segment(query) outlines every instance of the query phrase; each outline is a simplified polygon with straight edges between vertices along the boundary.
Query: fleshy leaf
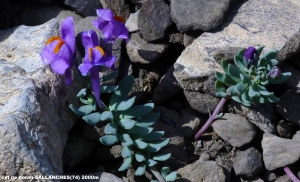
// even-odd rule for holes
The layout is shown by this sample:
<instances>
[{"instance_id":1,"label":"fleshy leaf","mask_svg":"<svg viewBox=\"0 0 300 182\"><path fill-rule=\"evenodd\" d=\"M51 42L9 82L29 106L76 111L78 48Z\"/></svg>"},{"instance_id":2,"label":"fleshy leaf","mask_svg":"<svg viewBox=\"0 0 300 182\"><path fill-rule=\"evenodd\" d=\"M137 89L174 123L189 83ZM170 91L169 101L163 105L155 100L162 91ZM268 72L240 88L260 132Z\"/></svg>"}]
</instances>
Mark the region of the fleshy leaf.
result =
<instances>
[{"instance_id":1,"label":"fleshy leaf","mask_svg":"<svg viewBox=\"0 0 300 182\"><path fill-rule=\"evenodd\" d=\"M114 135L107 135L103 136L99 139L102 144L106 146L110 146L116 143L117 141L118 143L118 140L116 136Z\"/></svg>"},{"instance_id":2,"label":"fleshy leaf","mask_svg":"<svg viewBox=\"0 0 300 182\"><path fill-rule=\"evenodd\" d=\"M128 135L130 134L120 134L120 140L122 145L126 147L133 145L133 142L130 136Z\"/></svg>"},{"instance_id":3,"label":"fleshy leaf","mask_svg":"<svg viewBox=\"0 0 300 182\"><path fill-rule=\"evenodd\" d=\"M141 164L136 170L135 175L138 176L144 175L146 167L146 165L145 164Z\"/></svg>"},{"instance_id":4,"label":"fleshy leaf","mask_svg":"<svg viewBox=\"0 0 300 182\"><path fill-rule=\"evenodd\" d=\"M86 121L88 124L93 125L94 125L101 121L101 114L99 112L95 112L95 113L90 114L82 117L82 119Z\"/></svg>"},{"instance_id":5,"label":"fleshy leaf","mask_svg":"<svg viewBox=\"0 0 300 182\"><path fill-rule=\"evenodd\" d=\"M109 105L110 106L114 105L116 103L120 102L124 100L128 97L128 95L132 88L134 83L134 77L132 75L128 75L130 76L127 76L123 79L120 81L118 90L117 90L112 94Z\"/></svg>"},{"instance_id":6,"label":"fleshy leaf","mask_svg":"<svg viewBox=\"0 0 300 182\"><path fill-rule=\"evenodd\" d=\"M269 79L269 84L279 84L284 82L289 79L290 75L291 77L291 72L284 72L286 73L281 73L280 77L273 79Z\"/></svg>"},{"instance_id":7,"label":"fleshy leaf","mask_svg":"<svg viewBox=\"0 0 300 182\"><path fill-rule=\"evenodd\" d=\"M110 106L109 107L110 110L124 111L128 109L134 104L136 96L135 98L135 96L125 101L122 101L114 104Z\"/></svg>"},{"instance_id":8,"label":"fleshy leaf","mask_svg":"<svg viewBox=\"0 0 300 182\"><path fill-rule=\"evenodd\" d=\"M117 125L115 123L111 122L107 124L104 129L104 133L107 135L111 135L109 134L115 135L117 132Z\"/></svg>"},{"instance_id":9,"label":"fleshy leaf","mask_svg":"<svg viewBox=\"0 0 300 182\"><path fill-rule=\"evenodd\" d=\"M127 169L128 169L131 164L132 160L132 157L128 157L130 158L126 158L121 166L118 170L119 171L123 171Z\"/></svg>"},{"instance_id":10,"label":"fleshy leaf","mask_svg":"<svg viewBox=\"0 0 300 182\"><path fill-rule=\"evenodd\" d=\"M247 63L243 58L243 56L241 56L235 55L234 57L234 61L237 66L242 72L247 73L248 71L247 67Z\"/></svg>"},{"instance_id":11,"label":"fleshy leaf","mask_svg":"<svg viewBox=\"0 0 300 182\"><path fill-rule=\"evenodd\" d=\"M125 129L129 129L133 128L136 123L136 121L129 119L121 119L119 122L120 126L121 126Z\"/></svg>"},{"instance_id":12,"label":"fleshy leaf","mask_svg":"<svg viewBox=\"0 0 300 182\"><path fill-rule=\"evenodd\" d=\"M80 90L76 96L79 97L85 97L86 96L86 92L87 90L88 89L84 88Z\"/></svg>"},{"instance_id":13,"label":"fleshy leaf","mask_svg":"<svg viewBox=\"0 0 300 182\"><path fill-rule=\"evenodd\" d=\"M150 167L151 167L157 164L157 162L151 159L150 159L146 161L146 164Z\"/></svg>"},{"instance_id":14,"label":"fleshy leaf","mask_svg":"<svg viewBox=\"0 0 300 182\"><path fill-rule=\"evenodd\" d=\"M149 145L143 141L139 140L135 140L134 143L135 146L140 149L144 149Z\"/></svg>"},{"instance_id":15,"label":"fleshy leaf","mask_svg":"<svg viewBox=\"0 0 300 182\"><path fill-rule=\"evenodd\" d=\"M111 93L118 89L119 86L108 86L102 85L104 86L100 86L100 92L103 93Z\"/></svg>"},{"instance_id":16,"label":"fleshy leaf","mask_svg":"<svg viewBox=\"0 0 300 182\"><path fill-rule=\"evenodd\" d=\"M122 157L124 158L133 156L132 155L132 151L131 146L127 146L129 147L123 147L122 152Z\"/></svg>"},{"instance_id":17,"label":"fleshy leaf","mask_svg":"<svg viewBox=\"0 0 300 182\"><path fill-rule=\"evenodd\" d=\"M135 154L135 158L138 162L142 162L146 160L144 156L141 152L136 152Z\"/></svg>"},{"instance_id":18,"label":"fleshy leaf","mask_svg":"<svg viewBox=\"0 0 300 182\"><path fill-rule=\"evenodd\" d=\"M271 50L269 51L262 56L261 58L266 58L267 60L276 59L276 58L278 51L276 50Z\"/></svg>"},{"instance_id":19,"label":"fleshy leaf","mask_svg":"<svg viewBox=\"0 0 300 182\"><path fill-rule=\"evenodd\" d=\"M272 66L276 66L278 63L279 62L275 59L271 59Z\"/></svg>"},{"instance_id":20,"label":"fleshy leaf","mask_svg":"<svg viewBox=\"0 0 300 182\"><path fill-rule=\"evenodd\" d=\"M160 115L159 113L151 113L153 114L149 114L141 118L135 120L137 121L136 125L139 126L144 127L148 127L152 125L159 119Z\"/></svg>"},{"instance_id":21,"label":"fleshy leaf","mask_svg":"<svg viewBox=\"0 0 300 182\"><path fill-rule=\"evenodd\" d=\"M256 48L257 52L257 53L258 58L261 54L265 46L260 46Z\"/></svg>"},{"instance_id":22,"label":"fleshy leaf","mask_svg":"<svg viewBox=\"0 0 300 182\"><path fill-rule=\"evenodd\" d=\"M113 71L113 72L108 74L104 76L100 79L100 82L103 82L111 80L117 77L118 75L118 71Z\"/></svg>"},{"instance_id":23,"label":"fleshy leaf","mask_svg":"<svg viewBox=\"0 0 300 182\"><path fill-rule=\"evenodd\" d=\"M238 95L242 95L246 90L248 86L248 84L245 84L241 82L239 83L235 86L235 90Z\"/></svg>"},{"instance_id":24,"label":"fleshy leaf","mask_svg":"<svg viewBox=\"0 0 300 182\"><path fill-rule=\"evenodd\" d=\"M226 91L224 83L220 82L222 81L216 80L215 85L216 90L220 92L225 92Z\"/></svg>"},{"instance_id":25,"label":"fleshy leaf","mask_svg":"<svg viewBox=\"0 0 300 182\"><path fill-rule=\"evenodd\" d=\"M161 173L164 178L166 178L166 177L170 172L170 168L168 167L164 167L161 169Z\"/></svg>"},{"instance_id":26,"label":"fleshy leaf","mask_svg":"<svg viewBox=\"0 0 300 182\"><path fill-rule=\"evenodd\" d=\"M131 118L143 116L147 114L152 111L152 110L154 106L154 104L152 103L148 103L143 105L134 106L125 111L124 110L121 114L121 118Z\"/></svg>"},{"instance_id":27,"label":"fleshy leaf","mask_svg":"<svg viewBox=\"0 0 300 182\"><path fill-rule=\"evenodd\" d=\"M258 90L257 85L256 83L252 83L249 87L249 96L252 98L256 97L259 98L260 96L260 94Z\"/></svg>"},{"instance_id":28,"label":"fleshy leaf","mask_svg":"<svg viewBox=\"0 0 300 182\"><path fill-rule=\"evenodd\" d=\"M161 138L164 134L164 131L156 131L152 132L146 135L140 136L139 137L139 138L144 140L145 141L154 141Z\"/></svg>"},{"instance_id":29,"label":"fleshy leaf","mask_svg":"<svg viewBox=\"0 0 300 182\"><path fill-rule=\"evenodd\" d=\"M177 177L177 174L175 170L174 172L172 172L166 176L166 181L175 181Z\"/></svg>"},{"instance_id":30,"label":"fleshy leaf","mask_svg":"<svg viewBox=\"0 0 300 182\"><path fill-rule=\"evenodd\" d=\"M159 154L153 157L153 160L158 161L165 161L171 157L171 153L166 153L168 154Z\"/></svg>"},{"instance_id":31,"label":"fleshy leaf","mask_svg":"<svg viewBox=\"0 0 300 182\"><path fill-rule=\"evenodd\" d=\"M267 96L272 94L272 92L270 92L264 87L260 85L257 85L258 91L259 91L261 95Z\"/></svg>"},{"instance_id":32,"label":"fleshy leaf","mask_svg":"<svg viewBox=\"0 0 300 182\"><path fill-rule=\"evenodd\" d=\"M227 96L228 95L224 92L216 92L216 94L218 97L222 97L223 98Z\"/></svg>"},{"instance_id":33,"label":"fleshy leaf","mask_svg":"<svg viewBox=\"0 0 300 182\"><path fill-rule=\"evenodd\" d=\"M160 139L156 141L149 143L149 146L154 147L160 147L161 148L165 146L169 143L169 138L165 139Z\"/></svg>"},{"instance_id":34,"label":"fleshy leaf","mask_svg":"<svg viewBox=\"0 0 300 182\"><path fill-rule=\"evenodd\" d=\"M74 113L80 116L84 116L87 115L96 110L96 109L95 105L87 105L81 106L78 108L74 107L71 103L69 106L69 107Z\"/></svg>"},{"instance_id":35,"label":"fleshy leaf","mask_svg":"<svg viewBox=\"0 0 300 182\"><path fill-rule=\"evenodd\" d=\"M128 132L133 134L140 135L146 135L152 132L153 130L153 128L151 127L142 127L135 125L133 128L128 130Z\"/></svg>"},{"instance_id":36,"label":"fleshy leaf","mask_svg":"<svg viewBox=\"0 0 300 182\"><path fill-rule=\"evenodd\" d=\"M261 58L258 62L258 67L260 68L266 66L269 62L269 60L265 58Z\"/></svg>"},{"instance_id":37,"label":"fleshy leaf","mask_svg":"<svg viewBox=\"0 0 300 182\"><path fill-rule=\"evenodd\" d=\"M230 64L228 66L228 72L231 78L232 79L236 82L239 83L241 81L240 78L241 71L234 66Z\"/></svg>"},{"instance_id":38,"label":"fleshy leaf","mask_svg":"<svg viewBox=\"0 0 300 182\"><path fill-rule=\"evenodd\" d=\"M233 86L229 87L226 91L226 93L230 94L232 96L237 95L237 93L235 89L235 86Z\"/></svg>"},{"instance_id":39,"label":"fleshy leaf","mask_svg":"<svg viewBox=\"0 0 300 182\"><path fill-rule=\"evenodd\" d=\"M113 121L113 113L109 111L104 111L101 116L101 121L108 121L106 120L110 121Z\"/></svg>"},{"instance_id":40,"label":"fleshy leaf","mask_svg":"<svg viewBox=\"0 0 300 182\"><path fill-rule=\"evenodd\" d=\"M221 62L221 66L223 70L227 75L228 73L228 67L229 65L227 61L226 60L222 60Z\"/></svg>"}]
</instances>

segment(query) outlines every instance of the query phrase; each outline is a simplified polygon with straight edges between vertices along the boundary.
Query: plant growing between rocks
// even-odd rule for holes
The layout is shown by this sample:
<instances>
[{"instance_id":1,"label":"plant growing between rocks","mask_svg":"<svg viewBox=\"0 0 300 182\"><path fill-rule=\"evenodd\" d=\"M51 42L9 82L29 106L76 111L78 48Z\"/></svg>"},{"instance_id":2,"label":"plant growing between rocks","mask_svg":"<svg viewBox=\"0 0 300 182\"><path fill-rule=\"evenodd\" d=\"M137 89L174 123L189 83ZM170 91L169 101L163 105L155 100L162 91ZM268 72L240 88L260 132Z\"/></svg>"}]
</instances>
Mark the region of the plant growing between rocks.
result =
<instances>
[{"instance_id":1,"label":"plant growing between rocks","mask_svg":"<svg viewBox=\"0 0 300 182\"><path fill-rule=\"evenodd\" d=\"M264 46L257 47L259 48L250 47L247 49L240 50L234 57L235 66L222 59L221 66L224 72L225 73L216 72L215 75L217 79L215 83L215 87L217 91L216 95L222 98L212 114L204 125L195 135L195 140L197 140L208 128L216 119L221 118L223 114L220 112L227 100L231 99L244 105L249 107L251 104L255 104L271 102L278 102L279 98L276 97L273 92L269 92L265 87L269 84L279 84L284 82L291 76L291 72L281 73L280 67L277 67L278 61L276 60L277 52L276 50L269 51L260 57ZM299 182L299 180L291 171L288 167L284 167L284 170L293 182Z\"/></svg>"},{"instance_id":2,"label":"plant growing between rocks","mask_svg":"<svg viewBox=\"0 0 300 182\"><path fill-rule=\"evenodd\" d=\"M123 145L122 154L124 161L118 170L123 171L129 168L134 159L140 164L136 170L135 175L139 176L144 175L147 165L159 182L174 181L177 177L176 172L170 172L170 167L162 167L160 171L156 168L158 162L167 160L172 154L156 154L160 149L168 144L169 139L162 139L164 131L154 131L152 126L158 119L160 115L157 113L150 113L154 106L153 102L142 105L134 106L135 97L127 98L129 93L132 89L134 81L134 77L130 75L121 80L118 85L106 85L106 82L115 78L119 72L115 71L100 78L99 74L101 67L105 67L113 69L116 58L112 53L112 45L117 38L128 40L128 31L124 24L124 18L117 16L113 16L112 10L102 9L97 10L98 19L93 21L94 26L102 31L102 35L99 39L95 31L92 30L81 33L82 42L85 48L85 55L82 63L78 68L82 75L90 77L90 83L76 95L84 105L77 108L71 104L70 109L89 124L94 125L100 122L107 122L104 131L105 135L99 139L102 144L108 146L119 142ZM45 47L40 54L43 62L50 65L52 70L59 75L65 75L67 85L71 85L71 69L76 64L75 47L74 24L72 17L68 17L62 22L61 29L61 37L56 36L49 39L46 43ZM103 93L110 93L111 97L109 103L104 103L100 97L100 91Z\"/></svg>"}]
</instances>

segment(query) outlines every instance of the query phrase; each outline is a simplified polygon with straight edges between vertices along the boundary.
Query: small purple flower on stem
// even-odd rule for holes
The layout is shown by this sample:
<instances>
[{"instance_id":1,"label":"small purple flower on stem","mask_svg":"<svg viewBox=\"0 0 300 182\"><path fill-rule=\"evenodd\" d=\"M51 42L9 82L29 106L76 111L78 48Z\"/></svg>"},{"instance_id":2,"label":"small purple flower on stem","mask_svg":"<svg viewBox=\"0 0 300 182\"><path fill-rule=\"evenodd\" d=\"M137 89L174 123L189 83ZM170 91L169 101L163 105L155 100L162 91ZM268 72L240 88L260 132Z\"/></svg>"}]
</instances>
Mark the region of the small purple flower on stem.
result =
<instances>
[{"instance_id":1,"label":"small purple flower on stem","mask_svg":"<svg viewBox=\"0 0 300 182\"><path fill-rule=\"evenodd\" d=\"M103 36L107 41L111 41L112 43L118 38L124 39L127 41L129 40L128 35L128 31L126 27L125 26L125 19L120 16L114 16L112 11L108 9L97 9L97 11L98 19L93 21L94 26L100 30L102 31Z\"/></svg>"},{"instance_id":2,"label":"small purple flower on stem","mask_svg":"<svg viewBox=\"0 0 300 182\"><path fill-rule=\"evenodd\" d=\"M107 55L103 48L99 46L98 41L98 37L95 31L91 30L82 33L82 42L85 48L85 54L84 61L79 67L79 69L83 76L90 75L92 85L94 93L95 98L99 106L100 107L101 107L100 98L100 80L99 76L100 66L105 66L111 68L112 68L116 59L116 57L111 54L109 50L108 49Z\"/></svg>"},{"instance_id":3,"label":"small purple flower on stem","mask_svg":"<svg viewBox=\"0 0 300 182\"><path fill-rule=\"evenodd\" d=\"M275 66L270 70L269 74L270 76L270 77L274 79L275 78L279 77L281 74L281 69L279 67Z\"/></svg>"},{"instance_id":4,"label":"small purple flower on stem","mask_svg":"<svg viewBox=\"0 0 300 182\"><path fill-rule=\"evenodd\" d=\"M70 85L72 80L71 77L71 68L75 63L75 37L73 17L68 17L62 22L61 29L61 37L57 36L52 37L48 39L44 48L40 54L41 57L44 64L50 64L52 71L60 75L64 75L65 73L66 81L66 85Z\"/></svg>"},{"instance_id":5,"label":"small purple flower on stem","mask_svg":"<svg viewBox=\"0 0 300 182\"><path fill-rule=\"evenodd\" d=\"M254 47L250 46L251 47L248 47L244 54L244 58L245 58L248 64L248 68L251 66L249 65L254 65L256 67L258 63L257 51Z\"/></svg>"}]
</instances>

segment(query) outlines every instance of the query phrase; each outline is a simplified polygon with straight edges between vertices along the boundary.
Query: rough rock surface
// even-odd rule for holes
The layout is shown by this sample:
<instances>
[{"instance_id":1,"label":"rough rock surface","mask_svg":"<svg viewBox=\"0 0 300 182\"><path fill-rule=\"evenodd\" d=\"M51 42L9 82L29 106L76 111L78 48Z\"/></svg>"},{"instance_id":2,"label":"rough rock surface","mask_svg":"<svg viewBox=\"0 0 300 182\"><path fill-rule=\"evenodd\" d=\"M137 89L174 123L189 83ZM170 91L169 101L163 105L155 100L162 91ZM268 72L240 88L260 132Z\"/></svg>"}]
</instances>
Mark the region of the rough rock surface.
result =
<instances>
[{"instance_id":1,"label":"rough rock surface","mask_svg":"<svg viewBox=\"0 0 300 182\"><path fill-rule=\"evenodd\" d=\"M169 27L171 26L172 22L170 15L170 9L168 5L163 1L165 0L153 0L149 1L146 1L143 3L138 16L138 25L141 32L141 34L144 40L148 41L152 41L156 40L161 39L165 36L167 32Z\"/></svg>"},{"instance_id":2,"label":"rough rock surface","mask_svg":"<svg viewBox=\"0 0 300 182\"><path fill-rule=\"evenodd\" d=\"M212 0L208 1L204 0L176 0L171 2L171 15L172 19L175 23L179 31L196 30L207 31L211 30L215 28L222 23L226 13L237 0Z\"/></svg>"},{"instance_id":3,"label":"rough rock surface","mask_svg":"<svg viewBox=\"0 0 300 182\"><path fill-rule=\"evenodd\" d=\"M0 150L1 156L0 169L0 175L19 175L23 176L28 175L48 175L63 174L63 169L62 156L68 133L77 118L68 107L68 103L77 101L76 95L79 90L77 85L73 83L72 88L65 86L65 82L63 78L53 73L48 66L42 64L39 54L44 44L49 37L54 35L58 35L60 20L54 19L45 24L35 27L30 27L22 26L0 32L0 37L1 41L0 46L1 51L0 59L7 59L0 62L0 118L1 128L0 133L2 146Z\"/></svg>"},{"instance_id":4,"label":"rough rock surface","mask_svg":"<svg viewBox=\"0 0 300 182\"><path fill-rule=\"evenodd\" d=\"M276 136L269 133L264 133L262 143L263 155L263 159L265 166L267 170L272 170L289 165L294 163L300 159L300 143L296 141L288 139L284 139Z\"/></svg>"},{"instance_id":5,"label":"rough rock surface","mask_svg":"<svg viewBox=\"0 0 300 182\"><path fill-rule=\"evenodd\" d=\"M292 140L296 141L300 143L300 131L297 131L293 137Z\"/></svg>"},{"instance_id":6,"label":"rough rock surface","mask_svg":"<svg viewBox=\"0 0 300 182\"><path fill-rule=\"evenodd\" d=\"M182 134L185 138L189 138L190 137L196 133L198 128L199 128L200 123L200 119L187 113L186 111L181 111L183 112L180 112L181 117L176 123L176 127L178 132Z\"/></svg>"},{"instance_id":7,"label":"rough rock surface","mask_svg":"<svg viewBox=\"0 0 300 182\"><path fill-rule=\"evenodd\" d=\"M73 17L75 22L79 21L82 17L76 14L71 11L61 7L57 6L47 5L49 6L27 6L25 7L23 12L20 17L20 23L29 26L34 26L42 24L52 19L52 18L56 18L63 19L69 16L71 16Z\"/></svg>"},{"instance_id":8,"label":"rough rock surface","mask_svg":"<svg viewBox=\"0 0 300 182\"><path fill-rule=\"evenodd\" d=\"M237 113L247 118L248 120L249 121L255 125L260 129L265 132L270 133L276 133L276 127L274 123L277 123L279 119L278 118L277 114L275 111L275 107L273 103L260 104L254 105L254 104L250 107L246 107L241 104L231 100L230 102L232 109L233 113Z\"/></svg>"},{"instance_id":9,"label":"rough rock surface","mask_svg":"<svg viewBox=\"0 0 300 182\"><path fill-rule=\"evenodd\" d=\"M148 64L156 62L162 56L165 51L167 47L167 45L165 44L155 44L149 43L142 39L139 35L139 33L133 33L129 41L126 46L129 57L131 61L135 63Z\"/></svg>"},{"instance_id":10,"label":"rough rock surface","mask_svg":"<svg viewBox=\"0 0 300 182\"><path fill-rule=\"evenodd\" d=\"M134 13L131 13L125 24L125 26L128 30L130 32L134 32L139 30L138 23L138 18L139 10Z\"/></svg>"},{"instance_id":11,"label":"rough rock surface","mask_svg":"<svg viewBox=\"0 0 300 182\"><path fill-rule=\"evenodd\" d=\"M182 90L179 84L175 78L173 74L174 69L173 66L171 66L164 76L161 79L158 85L155 89L152 97L152 101L156 104L161 104L163 103L174 96Z\"/></svg>"},{"instance_id":12,"label":"rough rock surface","mask_svg":"<svg viewBox=\"0 0 300 182\"><path fill-rule=\"evenodd\" d=\"M129 6L127 0L100 0L101 4L102 4L103 8L107 9L111 9L114 13L115 17L117 15L123 17L125 19L129 18L130 12Z\"/></svg>"},{"instance_id":13,"label":"rough rock surface","mask_svg":"<svg viewBox=\"0 0 300 182\"><path fill-rule=\"evenodd\" d=\"M262 171L263 167L262 160L262 155L254 148L252 147L244 151L239 152L237 156L232 160L233 162L233 167L236 175L245 178L252 178L254 177Z\"/></svg>"},{"instance_id":14,"label":"rough rock surface","mask_svg":"<svg viewBox=\"0 0 300 182\"><path fill-rule=\"evenodd\" d=\"M194 163L181 168L176 173L182 177L178 179L177 178L176 182L187 182L192 181L190 182L199 181L207 181L211 182L213 181L224 182L226 181L226 177L224 168L218 165L216 162L212 161L201 161L199 160Z\"/></svg>"},{"instance_id":15,"label":"rough rock surface","mask_svg":"<svg viewBox=\"0 0 300 182\"><path fill-rule=\"evenodd\" d=\"M102 9L102 6L99 0L87 0L83 1L79 0L64 0L64 4L72 9L77 13L83 16L83 17L92 16L96 16L96 10L98 9Z\"/></svg>"},{"instance_id":16,"label":"rough rock surface","mask_svg":"<svg viewBox=\"0 0 300 182\"><path fill-rule=\"evenodd\" d=\"M195 90L203 90L203 86L201 82L205 81L209 75L213 74L216 70L222 72L219 64L217 64L213 57L215 51L223 47L245 47L261 45L266 45L263 53L269 50L274 49L280 50L293 34L297 33L299 29L300 13L299 3L295 0L277 1L268 0L263 2L259 0L252 0L241 3L233 8L229 16L219 29L218 27L215 32L205 32L183 51L180 57L176 60L174 75L184 89ZM289 55L289 50L284 53Z\"/></svg>"},{"instance_id":17,"label":"rough rock surface","mask_svg":"<svg viewBox=\"0 0 300 182\"><path fill-rule=\"evenodd\" d=\"M251 142L255 136L256 135L256 131L254 127L249 123L247 119L237 114L225 113L222 118L216 120L212 125L213 128L216 133L223 139L230 144L235 147L241 147Z\"/></svg>"},{"instance_id":18,"label":"rough rock surface","mask_svg":"<svg viewBox=\"0 0 300 182\"><path fill-rule=\"evenodd\" d=\"M210 112L213 112L217 105L220 99L212 96L208 94L192 91L184 90L184 94L188 102L193 109L198 112L202 114L208 114L208 110L210 110Z\"/></svg>"},{"instance_id":19,"label":"rough rock surface","mask_svg":"<svg viewBox=\"0 0 300 182\"><path fill-rule=\"evenodd\" d=\"M300 126L300 112L299 114L300 106L299 104L300 100L300 95L295 93L295 91L287 91L287 92L282 95L281 94L280 100L276 105L276 110L284 119L297 125Z\"/></svg>"}]
</instances>

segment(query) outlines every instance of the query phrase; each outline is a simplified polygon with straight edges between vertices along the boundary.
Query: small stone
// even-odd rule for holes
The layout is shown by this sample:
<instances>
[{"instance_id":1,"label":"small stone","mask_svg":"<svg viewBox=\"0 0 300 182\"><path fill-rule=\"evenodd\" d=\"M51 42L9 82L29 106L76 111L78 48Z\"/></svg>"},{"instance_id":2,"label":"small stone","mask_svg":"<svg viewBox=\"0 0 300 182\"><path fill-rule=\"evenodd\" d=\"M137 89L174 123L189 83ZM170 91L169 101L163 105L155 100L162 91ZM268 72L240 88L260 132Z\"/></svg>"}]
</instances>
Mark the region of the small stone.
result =
<instances>
[{"instance_id":1,"label":"small stone","mask_svg":"<svg viewBox=\"0 0 300 182\"><path fill-rule=\"evenodd\" d=\"M165 37L170 26L171 26L172 22L170 15L170 9L168 5L163 1L165 0L149 0L151 1L146 1L143 3L138 16L138 25L142 35L143 39L149 42L161 39Z\"/></svg>"},{"instance_id":2,"label":"small stone","mask_svg":"<svg viewBox=\"0 0 300 182\"><path fill-rule=\"evenodd\" d=\"M129 41L126 46L127 52L129 57L132 62L137 63L144 64L148 64L156 62L162 56L166 50L167 46L166 44L152 44L147 42L140 37L138 33L133 33Z\"/></svg>"},{"instance_id":3,"label":"small stone","mask_svg":"<svg viewBox=\"0 0 300 182\"><path fill-rule=\"evenodd\" d=\"M241 147L251 142L254 138L256 134L256 131L253 126L249 123L247 119L237 114L225 113L223 117L221 119L217 119L212 125L212 126L214 130L221 138L235 147Z\"/></svg>"},{"instance_id":4,"label":"small stone","mask_svg":"<svg viewBox=\"0 0 300 182\"><path fill-rule=\"evenodd\" d=\"M300 107L299 103L300 101L300 95L295 93L295 91L287 91L287 92L281 95L280 100L277 104L276 102L276 110L284 119L293 123L299 126L300 126L300 111L299 113Z\"/></svg>"},{"instance_id":5,"label":"small stone","mask_svg":"<svg viewBox=\"0 0 300 182\"><path fill-rule=\"evenodd\" d=\"M292 138L293 134L293 130L291 124L286 122L287 121L281 120L277 126L277 131L280 137L285 138L290 138L288 139Z\"/></svg>"},{"instance_id":6,"label":"small stone","mask_svg":"<svg viewBox=\"0 0 300 182\"><path fill-rule=\"evenodd\" d=\"M208 152L206 151L204 152L200 155L200 159L198 160L203 161L209 161L210 160L210 156Z\"/></svg>"},{"instance_id":7,"label":"small stone","mask_svg":"<svg viewBox=\"0 0 300 182\"><path fill-rule=\"evenodd\" d=\"M269 133L264 133L262 143L263 155L263 159L265 166L267 170L273 170L278 168L287 166L294 163L299 160L300 156L300 143L290 139L287 139L281 138Z\"/></svg>"},{"instance_id":8,"label":"small stone","mask_svg":"<svg viewBox=\"0 0 300 182\"><path fill-rule=\"evenodd\" d=\"M254 148L252 147L244 151L240 151L234 159L233 157L232 163L233 161L233 166L236 175L241 177L244 178L252 178L254 177L262 171L263 167L262 160L262 155Z\"/></svg>"},{"instance_id":9,"label":"small stone","mask_svg":"<svg viewBox=\"0 0 300 182\"><path fill-rule=\"evenodd\" d=\"M138 23L138 16L139 10L134 13L131 13L125 24L125 26L128 30L130 32L134 32L139 30Z\"/></svg>"},{"instance_id":10,"label":"small stone","mask_svg":"<svg viewBox=\"0 0 300 182\"><path fill-rule=\"evenodd\" d=\"M275 181L277 177L275 173L272 172L267 175L267 179L269 182L274 181Z\"/></svg>"}]
</instances>

